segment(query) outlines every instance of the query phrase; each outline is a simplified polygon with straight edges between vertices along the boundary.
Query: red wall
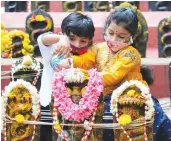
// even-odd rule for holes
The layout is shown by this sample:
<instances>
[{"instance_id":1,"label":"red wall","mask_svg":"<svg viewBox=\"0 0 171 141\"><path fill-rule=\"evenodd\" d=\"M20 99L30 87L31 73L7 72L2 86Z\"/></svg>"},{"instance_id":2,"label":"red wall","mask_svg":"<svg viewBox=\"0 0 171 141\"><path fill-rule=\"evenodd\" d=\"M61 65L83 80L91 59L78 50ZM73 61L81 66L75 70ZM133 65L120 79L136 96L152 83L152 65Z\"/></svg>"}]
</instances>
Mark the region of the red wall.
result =
<instances>
[{"instance_id":1,"label":"red wall","mask_svg":"<svg viewBox=\"0 0 171 141\"><path fill-rule=\"evenodd\" d=\"M4 7L4 1L1 1L1 7Z\"/></svg>"},{"instance_id":2,"label":"red wall","mask_svg":"<svg viewBox=\"0 0 171 141\"><path fill-rule=\"evenodd\" d=\"M153 70L154 78L155 80L153 85L151 86L150 87L151 94L157 97L157 98L168 97L169 97L170 93L169 88L169 83L168 70L168 66L164 65L154 65L156 66L151 66Z\"/></svg>"}]
</instances>

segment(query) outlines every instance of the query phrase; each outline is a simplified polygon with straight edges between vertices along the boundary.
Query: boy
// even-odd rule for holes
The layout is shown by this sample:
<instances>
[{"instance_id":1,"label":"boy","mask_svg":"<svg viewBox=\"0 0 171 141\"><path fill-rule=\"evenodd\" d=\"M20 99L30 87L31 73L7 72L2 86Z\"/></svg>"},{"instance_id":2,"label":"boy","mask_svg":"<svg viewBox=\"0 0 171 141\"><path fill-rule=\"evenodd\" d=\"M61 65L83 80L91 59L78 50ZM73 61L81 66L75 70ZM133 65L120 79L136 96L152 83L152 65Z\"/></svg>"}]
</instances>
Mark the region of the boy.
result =
<instances>
[{"instance_id":1,"label":"boy","mask_svg":"<svg viewBox=\"0 0 171 141\"><path fill-rule=\"evenodd\" d=\"M80 13L76 12L73 13L69 14L62 22L61 28L62 30L63 35L59 35L50 33L46 33L39 36L38 39L38 44L40 49L41 55L42 53L44 67L42 76L40 92L40 101L42 108L42 115L46 115L45 116L41 116L41 120L47 119L45 120L47 121L48 119L52 123L52 120L48 118L46 119L47 115L50 115L49 104L51 101L52 85L52 81L53 71L59 71L61 66L59 65L56 67L52 68L51 63L50 63L53 56L56 55L61 57L61 54L55 54L59 52L58 48L61 44L63 45L62 49L65 53L63 54L65 54L64 58L66 58L71 55L68 52L68 46L70 46L71 51L72 55L72 59L74 62L74 67L82 68L87 70L93 67L95 63L95 56L90 50L89 52L89 47L92 43L92 40L94 36L95 27L94 29L93 21L88 17ZM42 126L41 129L41 135L40 141L42 140L44 141L48 140L48 141L52 140L51 134L52 128L52 126ZM67 65L66 64L65 68L69 68L70 66L70 62L67 67Z\"/></svg>"}]
</instances>

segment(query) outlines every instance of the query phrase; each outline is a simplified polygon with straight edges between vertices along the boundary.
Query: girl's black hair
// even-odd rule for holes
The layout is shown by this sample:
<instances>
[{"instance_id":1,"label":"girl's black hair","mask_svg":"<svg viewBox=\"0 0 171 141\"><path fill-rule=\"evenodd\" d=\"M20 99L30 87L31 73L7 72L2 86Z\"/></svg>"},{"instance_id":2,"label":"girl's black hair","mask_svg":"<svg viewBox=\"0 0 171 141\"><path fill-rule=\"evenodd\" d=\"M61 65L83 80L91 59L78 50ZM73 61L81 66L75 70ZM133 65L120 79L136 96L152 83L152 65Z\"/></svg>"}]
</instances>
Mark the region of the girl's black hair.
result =
<instances>
[{"instance_id":1,"label":"girl's black hair","mask_svg":"<svg viewBox=\"0 0 171 141\"><path fill-rule=\"evenodd\" d=\"M117 7L119 8L115 8L115 10L107 17L103 31L103 35L106 31L106 30L111 23L112 22L117 23L115 24L120 25L122 26L127 30L129 31L132 36L134 36L136 34L138 27L138 20L136 11L130 7Z\"/></svg>"},{"instance_id":2,"label":"girl's black hair","mask_svg":"<svg viewBox=\"0 0 171 141\"><path fill-rule=\"evenodd\" d=\"M93 22L91 18L78 12L74 12L70 14L69 14L62 22L61 26L62 32L66 34L67 36L71 36L70 35L71 32L76 35L80 37L85 37L91 39L94 37L94 32L95 30Z\"/></svg>"},{"instance_id":3,"label":"girl's black hair","mask_svg":"<svg viewBox=\"0 0 171 141\"><path fill-rule=\"evenodd\" d=\"M152 85L154 83L154 79L153 70L149 67L145 65L141 65L141 73L144 81L145 80L146 81L148 85Z\"/></svg>"}]
</instances>

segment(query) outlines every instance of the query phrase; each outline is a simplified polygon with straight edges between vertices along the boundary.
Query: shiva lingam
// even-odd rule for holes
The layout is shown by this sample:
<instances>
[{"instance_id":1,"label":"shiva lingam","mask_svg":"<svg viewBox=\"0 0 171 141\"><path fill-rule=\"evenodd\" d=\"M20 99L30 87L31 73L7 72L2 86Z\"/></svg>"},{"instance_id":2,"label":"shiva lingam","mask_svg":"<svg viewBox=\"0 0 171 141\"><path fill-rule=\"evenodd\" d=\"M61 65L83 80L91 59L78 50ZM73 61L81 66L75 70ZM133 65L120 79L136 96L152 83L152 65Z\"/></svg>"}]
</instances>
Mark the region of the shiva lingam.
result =
<instances>
[{"instance_id":1,"label":"shiva lingam","mask_svg":"<svg viewBox=\"0 0 171 141\"><path fill-rule=\"evenodd\" d=\"M143 83L137 80L130 80L132 81L127 81L124 83L117 89L112 93L111 106L111 112L113 113L114 117L114 123L119 123L120 127L120 129L115 129L114 132L115 141L124 141L128 140L133 141L142 141L146 140L151 141L153 140L153 127L154 105L151 96L149 92L149 88Z\"/></svg>"},{"instance_id":2,"label":"shiva lingam","mask_svg":"<svg viewBox=\"0 0 171 141\"><path fill-rule=\"evenodd\" d=\"M5 118L4 119L4 129L3 127L4 133L4 140L11 141L20 141L24 140L33 141L36 134L36 126L32 124L25 124L24 122L29 120L30 121L34 121L38 120L39 115L40 111L39 100L37 89L28 82L20 79L19 80L10 82L10 84L9 85L5 87L5 91L3 94L3 100L4 112L3 114Z\"/></svg>"},{"instance_id":3,"label":"shiva lingam","mask_svg":"<svg viewBox=\"0 0 171 141\"><path fill-rule=\"evenodd\" d=\"M171 16L170 16L166 18L164 18L159 24L159 28L158 26L159 32L160 37L161 35L161 39L159 39L159 42L161 42L162 56L167 58L168 56L168 58L171 57Z\"/></svg>"},{"instance_id":4,"label":"shiva lingam","mask_svg":"<svg viewBox=\"0 0 171 141\"><path fill-rule=\"evenodd\" d=\"M40 88L41 77L40 72L41 74L41 70L43 67L43 65L38 61L34 58L29 56L24 56L20 59L15 61L12 65L11 76L12 80L16 81L18 79L22 79L28 82L29 82L37 88L38 91Z\"/></svg>"},{"instance_id":5,"label":"shiva lingam","mask_svg":"<svg viewBox=\"0 0 171 141\"><path fill-rule=\"evenodd\" d=\"M27 16L26 21L26 31L29 35L31 42L31 43L34 47L34 56L41 56L41 54L38 46L37 41L38 36L42 34L51 31L49 32L53 32L54 27L53 24L53 20L52 18L48 13L41 9L38 9L34 11Z\"/></svg>"},{"instance_id":6,"label":"shiva lingam","mask_svg":"<svg viewBox=\"0 0 171 141\"><path fill-rule=\"evenodd\" d=\"M34 49L32 45L30 44L29 35L24 32L20 30L12 30L9 32L4 29L0 32L2 33L1 38L1 51L2 55L0 55L4 58L16 58L21 57L26 55L33 56Z\"/></svg>"},{"instance_id":7,"label":"shiva lingam","mask_svg":"<svg viewBox=\"0 0 171 141\"><path fill-rule=\"evenodd\" d=\"M54 126L54 127L59 136L64 140L68 141L72 140L73 141L97 141L102 140L102 129L91 129L93 128L87 124L90 123L100 123L102 120L103 113L104 109L104 105L101 93L102 91L102 81L96 70L93 69L89 71L87 71L83 69L74 68L70 68L65 70L61 72L56 73L53 80L53 121L58 123ZM59 123L63 123L73 125L71 126L66 126L60 127ZM78 125L79 124L84 124L85 128L76 125Z\"/></svg>"}]
</instances>

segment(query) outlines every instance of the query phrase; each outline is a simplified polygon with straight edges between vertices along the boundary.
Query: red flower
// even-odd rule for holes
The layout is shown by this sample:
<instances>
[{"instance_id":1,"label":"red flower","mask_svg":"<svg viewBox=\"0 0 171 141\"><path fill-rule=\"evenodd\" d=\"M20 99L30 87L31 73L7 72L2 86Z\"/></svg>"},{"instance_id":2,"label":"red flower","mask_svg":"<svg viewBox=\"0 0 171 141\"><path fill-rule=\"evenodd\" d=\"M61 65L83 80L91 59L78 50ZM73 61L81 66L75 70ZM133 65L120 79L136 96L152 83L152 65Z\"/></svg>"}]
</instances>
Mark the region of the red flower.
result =
<instances>
[{"instance_id":1,"label":"red flower","mask_svg":"<svg viewBox=\"0 0 171 141\"><path fill-rule=\"evenodd\" d=\"M36 14L33 14L31 18L32 18L32 20L36 18Z\"/></svg>"}]
</instances>

